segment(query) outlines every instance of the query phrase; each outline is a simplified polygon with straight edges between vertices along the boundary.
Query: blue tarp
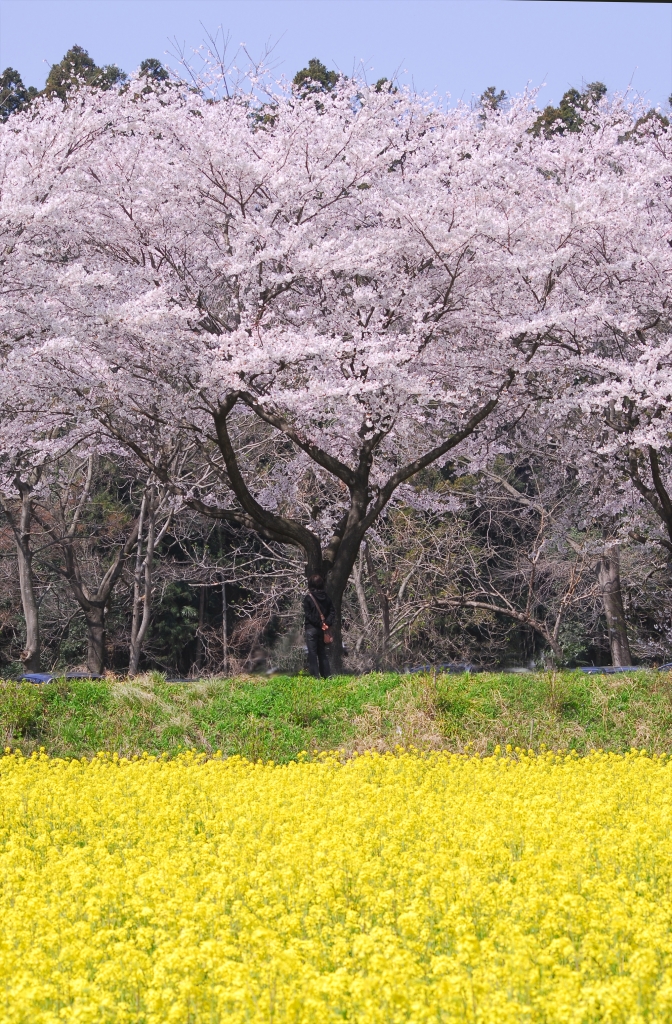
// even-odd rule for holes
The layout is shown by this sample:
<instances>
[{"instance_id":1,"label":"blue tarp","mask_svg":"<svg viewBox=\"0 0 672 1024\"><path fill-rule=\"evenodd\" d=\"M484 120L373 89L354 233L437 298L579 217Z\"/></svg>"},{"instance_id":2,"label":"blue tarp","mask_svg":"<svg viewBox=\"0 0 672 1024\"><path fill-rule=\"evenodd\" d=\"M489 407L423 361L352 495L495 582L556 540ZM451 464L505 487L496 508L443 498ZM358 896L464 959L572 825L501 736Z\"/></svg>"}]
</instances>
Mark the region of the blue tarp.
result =
<instances>
[{"instance_id":1,"label":"blue tarp","mask_svg":"<svg viewBox=\"0 0 672 1024\"><path fill-rule=\"evenodd\" d=\"M434 671L446 673L462 673L475 671L475 666L467 663L442 663L434 665L422 665L405 668L404 673L409 674Z\"/></svg>"},{"instance_id":2,"label":"blue tarp","mask_svg":"<svg viewBox=\"0 0 672 1024\"><path fill-rule=\"evenodd\" d=\"M25 673L20 678L24 680L39 684L49 682L55 679L96 679L102 677L99 675L94 675L87 673Z\"/></svg>"},{"instance_id":3,"label":"blue tarp","mask_svg":"<svg viewBox=\"0 0 672 1024\"><path fill-rule=\"evenodd\" d=\"M611 666L584 666L579 670L586 674L612 674L637 671L641 670L642 666L621 666L617 667Z\"/></svg>"}]
</instances>

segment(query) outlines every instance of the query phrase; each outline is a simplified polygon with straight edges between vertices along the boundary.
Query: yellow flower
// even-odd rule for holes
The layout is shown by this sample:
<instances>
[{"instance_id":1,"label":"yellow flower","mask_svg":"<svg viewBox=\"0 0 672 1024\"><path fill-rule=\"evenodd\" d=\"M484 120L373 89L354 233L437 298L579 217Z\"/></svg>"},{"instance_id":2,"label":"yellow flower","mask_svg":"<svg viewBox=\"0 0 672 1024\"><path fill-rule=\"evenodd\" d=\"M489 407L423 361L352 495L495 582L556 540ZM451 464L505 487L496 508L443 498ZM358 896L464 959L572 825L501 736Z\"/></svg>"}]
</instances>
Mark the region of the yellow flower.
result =
<instances>
[{"instance_id":1,"label":"yellow flower","mask_svg":"<svg viewBox=\"0 0 672 1024\"><path fill-rule=\"evenodd\" d=\"M367 754L346 762L339 752L282 766L187 753L172 761L147 756L130 760L103 753L89 762L10 754L0 759L0 1019L7 1024L189 1024L193 1022L325 1024L346 1019L363 1024L438 1022L579 1024L672 1021L672 762L634 750L628 756L533 753L523 751L489 758L401 751L394 755Z\"/></svg>"}]
</instances>

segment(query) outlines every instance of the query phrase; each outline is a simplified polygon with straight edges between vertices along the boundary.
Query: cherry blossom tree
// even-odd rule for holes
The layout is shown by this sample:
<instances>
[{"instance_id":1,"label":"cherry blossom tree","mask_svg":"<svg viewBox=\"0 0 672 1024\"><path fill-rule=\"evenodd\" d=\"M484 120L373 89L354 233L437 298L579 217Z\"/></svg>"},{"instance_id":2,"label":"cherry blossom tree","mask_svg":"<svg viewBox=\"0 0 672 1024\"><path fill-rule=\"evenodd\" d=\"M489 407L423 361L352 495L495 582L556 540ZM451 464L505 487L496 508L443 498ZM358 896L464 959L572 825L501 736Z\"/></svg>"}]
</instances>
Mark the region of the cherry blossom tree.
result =
<instances>
[{"instance_id":1,"label":"cherry blossom tree","mask_svg":"<svg viewBox=\"0 0 672 1024\"><path fill-rule=\"evenodd\" d=\"M83 143L51 155L50 208L41 215L39 264L47 325L39 349L39 386L66 408L91 417L192 508L304 551L307 572L322 572L337 610L364 538L400 486L454 453L481 464L497 450L506 423L567 391L571 375L604 352L606 322L635 334L644 328L640 269L605 270L623 237L623 221L647 217L638 190L661 180L662 153L645 141L625 138L635 115L624 103L602 104L581 131L571 136L535 137L529 96L485 118L464 108L443 110L408 93L369 89L362 83L342 81L321 98L281 90L262 108L240 94L215 103L184 87L158 95L135 91L79 95L69 108L46 103L17 129L29 149L31 133L62 118ZM180 477L172 453L188 442L200 455L200 473ZM298 498L310 476L315 500L309 512Z\"/></svg>"},{"instance_id":2,"label":"cherry blossom tree","mask_svg":"<svg viewBox=\"0 0 672 1024\"><path fill-rule=\"evenodd\" d=\"M603 160L610 159L620 179L609 200L603 204L606 210L585 242L577 282L587 291L600 296L593 342L590 346L573 341L574 357L569 365L571 375L559 406L575 448L583 448L577 460L584 476L609 480L603 499L623 521L623 534L640 542L659 544L672 558L672 507L670 414L672 410L672 322L670 312L672 280L672 131L662 118L641 117L627 133L613 125L603 145Z\"/></svg>"},{"instance_id":3,"label":"cherry blossom tree","mask_svg":"<svg viewBox=\"0 0 672 1024\"><path fill-rule=\"evenodd\" d=\"M13 116L2 125L0 140L0 500L15 537L27 642L22 657L26 669L35 671L40 668L40 636L38 600L33 572L35 499L46 491L51 467L86 431L78 418L57 412L54 397L34 388L38 363L32 352L59 328L53 300L53 278L43 257L51 251L52 225L65 195L64 182L82 147L88 147L106 125L102 111L86 92L66 106L59 102L36 101L35 111Z\"/></svg>"}]
</instances>

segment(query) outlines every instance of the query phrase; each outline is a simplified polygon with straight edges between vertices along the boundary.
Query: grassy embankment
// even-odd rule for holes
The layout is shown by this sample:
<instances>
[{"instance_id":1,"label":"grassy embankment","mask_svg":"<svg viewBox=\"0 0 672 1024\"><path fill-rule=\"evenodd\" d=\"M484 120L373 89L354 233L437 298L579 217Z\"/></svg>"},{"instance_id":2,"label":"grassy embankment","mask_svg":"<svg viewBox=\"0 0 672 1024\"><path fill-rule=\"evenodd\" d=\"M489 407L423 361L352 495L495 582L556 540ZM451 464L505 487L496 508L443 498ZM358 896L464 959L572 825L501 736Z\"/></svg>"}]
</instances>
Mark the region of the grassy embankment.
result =
<instances>
[{"instance_id":1,"label":"grassy embankment","mask_svg":"<svg viewBox=\"0 0 672 1024\"><path fill-rule=\"evenodd\" d=\"M51 756L89 756L101 750L116 751L121 755L175 753L188 748L285 763L303 750L343 748L347 751L392 750L398 745L462 751L468 743L475 752L489 753L497 743L523 747L573 748L581 754L595 747L622 752L634 746L656 752L672 752L672 673L641 672L611 676L589 676L572 672L530 674L420 675L372 674L360 677L337 677L320 681L305 677L216 679L186 684L167 684L158 673L124 681L59 680L42 686L11 682L0 683L0 723L3 745L29 752L44 747Z\"/></svg>"}]
</instances>

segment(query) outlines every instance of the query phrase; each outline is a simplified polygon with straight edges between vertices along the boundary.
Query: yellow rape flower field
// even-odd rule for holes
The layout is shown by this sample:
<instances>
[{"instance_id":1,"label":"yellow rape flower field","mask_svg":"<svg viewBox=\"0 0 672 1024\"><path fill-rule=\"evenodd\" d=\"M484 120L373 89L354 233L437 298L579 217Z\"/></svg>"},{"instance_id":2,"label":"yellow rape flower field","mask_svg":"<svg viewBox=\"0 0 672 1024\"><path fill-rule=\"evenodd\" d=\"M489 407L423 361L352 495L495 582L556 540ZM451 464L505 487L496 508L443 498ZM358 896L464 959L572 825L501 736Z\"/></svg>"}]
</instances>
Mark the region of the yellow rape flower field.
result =
<instances>
[{"instance_id":1,"label":"yellow rape flower field","mask_svg":"<svg viewBox=\"0 0 672 1024\"><path fill-rule=\"evenodd\" d=\"M99 756L88 763L8 754L0 760L2 1021L6 1024L60 1022L195 1022L273 1022L517 1022L672 1021L672 762L633 751L627 755L496 754L488 758L400 751L396 755L322 756L281 766L187 754L172 760Z\"/></svg>"}]
</instances>

